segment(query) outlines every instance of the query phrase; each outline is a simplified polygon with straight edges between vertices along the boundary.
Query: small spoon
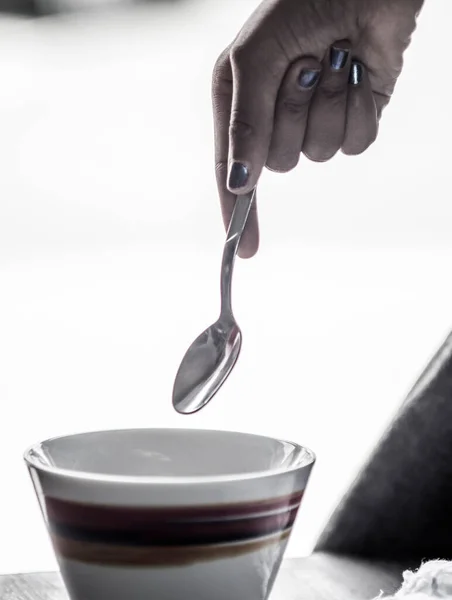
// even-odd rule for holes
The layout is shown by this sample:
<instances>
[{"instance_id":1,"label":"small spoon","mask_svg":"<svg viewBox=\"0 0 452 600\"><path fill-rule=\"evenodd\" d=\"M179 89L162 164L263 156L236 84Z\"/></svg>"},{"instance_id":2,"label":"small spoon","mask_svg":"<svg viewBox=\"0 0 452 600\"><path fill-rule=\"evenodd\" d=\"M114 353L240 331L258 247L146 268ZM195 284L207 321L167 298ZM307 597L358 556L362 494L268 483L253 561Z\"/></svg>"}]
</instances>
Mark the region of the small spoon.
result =
<instances>
[{"instance_id":1,"label":"small spoon","mask_svg":"<svg viewBox=\"0 0 452 600\"><path fill-rule=\"evenodd\" d=\"M223 252L221 272L221 310L219 319L199 336L188 349L183 359L176 376L173 389L173 405L176 411L182 414L191 414L200 410L212 399L229 375L235 364L240 352L242 340L242 333L233 316L231 297L231 289L233 268L237 251L255 195L255 189L251 193L237 197Z\"/></svg>"}]
</instances>

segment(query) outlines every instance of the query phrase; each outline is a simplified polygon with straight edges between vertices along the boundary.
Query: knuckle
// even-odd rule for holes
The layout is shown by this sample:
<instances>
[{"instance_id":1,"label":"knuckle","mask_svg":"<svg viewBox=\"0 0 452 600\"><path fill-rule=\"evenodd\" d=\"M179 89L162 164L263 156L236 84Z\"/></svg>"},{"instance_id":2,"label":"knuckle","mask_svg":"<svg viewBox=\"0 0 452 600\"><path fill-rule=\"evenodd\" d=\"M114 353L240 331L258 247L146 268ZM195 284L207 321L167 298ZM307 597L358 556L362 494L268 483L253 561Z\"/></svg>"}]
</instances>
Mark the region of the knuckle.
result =
<instances>
[{"instance_id":1,"label":"knuckle","mask_svg":"<svg viewBox=\"0 0 452 600\"><path fill-rule=\"evenodd\" d=\"M213 69L213 75L218 74L223 72L229 60L229 48L226 48L219 56L216 60Z\"/></svg>"},{"instance_id":2,"label":"knuckle","mask_svg":"<svg viewBox=\"0 0 452 600\"><path fill-rule=\"evenodd\" d=\"M350 156L357 156L364 153L376 141L378 134L378 130L376 126L374 127L369 127L365 130L360 132L353 131L347 135L341 149L343 154Z\"/></svg>"},{"instance_id":3,"label":"knuckle","mask_svg":"<svg viewBox=\"0 0 452 600\"><path fill-rule=\"evenodd\" d=\"M294 169L297 165L299 161L299 154L295 155L291 155L273 156L269 157L266 164L266 168L271 171L277 173L287 173Z\"/></svg>"},{"instance_id":4,"label":"knuckle","mask_svg":"<svg viewBox=\"0 0 452 600\"><path fill-rule=\"evenodd\" d=\"M215 70L220 69L228 62L229 58L230 50L230 46L227 46L219 55L215 62L214 69Z\"/></svg>"},{"instance_id":5,"label":"knuckle","mask_svg":"<svg viewBox=\"0 0 452 600\"><path fill-rule=\"evenodd\" d=\"M231 120L229 128L229 132L230 136L237 140L247 140L252 137L254 132L254 128L250 124L236 116L233 116Z\"/></svg>"},{"instance_id":6,"label":"knuckle","mask_svg":"<svg viewBox=\"0 0 452 600\"><path fill-rule=\"evenodd\" d=\"M331 147L327 148L315 145L317 146L307 146L303 148L303 153L307 158L313 162L323 163L328 161L332 159L338 152L339 148L335 148Z\"/></svg>"},{"instance_id":7,"label":"knuckle","mask_svg":"<svg viewBox=\"0 0 452 600\"><path fill-rule=\"evenodd\" d=\"M223 87L226 83L232 86L232 75L230 66L229 55L229 48L226 48L220 55L217 59L214 65L212 73L212 84L214 89L219 86Z\"/></svg>"},{"instance_id":8,"label":"knuckle","mask_svg":"<svg viewBox=\"0 0 452 600\"><path fill-rule=\"evenodd\" d=\"M330 84L320 87L320 92L327 101L331 104L337 104L341 103L345 101L346 95L346 88L343 84L339 84L335 83L334 84L330 83Z\"/></svg>"},{"instance_id":9,"label":"knuckle","mask_svg":"<svg viewBox=\"0 0 452 600\"><path fill-rule=\"evenodd\" d=\"M300 99L288 98L284 98L281 102L281 107L284 111L290 115L297 116L303 115L306 113L306 109L308 104L309 103Z\"/></svg>"},{"instance_id":10,"label":"knuckle","mask_svg":"<svg viewBox=\"0 0 452 600\"><path fill-rule=\"evenodd\" d=\"M346 156L357 156L363 153L366 149L365 147L360 147L353 145L352 145L347 144L342 147L342 153Z\"/></svg>"},{"instance_id":11,"label":"knuckle","mask_svg":"<svg viewBox=\"0 0 452 600\"><path fill-rule=\"evenodd\" d=\"M230 51L230 57L232 62L235 66L239 67L248 61L250 55L250 51L249 44L245 42L241 42L233 45Z\"/></svg>"},{"instance_id":12,"label":"knuckle","mask_svg":"<svg viewBox=\"0 0 452 600\"><path fill-rule=\"evenodd\" d=\"M368 150L372 146L376 139L377 138L373 138L359 143L349 143L344 145L342 149L342 153L347 156L358 156L362 154Z\"/></svg>"},{"instance_id":13,"label":"knuckle","mask_svg":"<svg viewBox=\"0 0 452 600\"><path fill-rule=\"evenodd\" d=\"M387 106L391 100L391 96L386 95L375 91L373 91L374 102L375 102L377 113L377 118L380 119L384 110Z\"/></svg>"},{"instance_id":14,"label":"knuckle","mask_svg":"<svg viewBox=\"0 0 452 600\"><path fill-rule=\"evenodd\" d=\"M219 175L221 176L227 171L228 167L228 162L225 160L220 160L215 162L215 172Z\"/></svg>"}]
</instances>

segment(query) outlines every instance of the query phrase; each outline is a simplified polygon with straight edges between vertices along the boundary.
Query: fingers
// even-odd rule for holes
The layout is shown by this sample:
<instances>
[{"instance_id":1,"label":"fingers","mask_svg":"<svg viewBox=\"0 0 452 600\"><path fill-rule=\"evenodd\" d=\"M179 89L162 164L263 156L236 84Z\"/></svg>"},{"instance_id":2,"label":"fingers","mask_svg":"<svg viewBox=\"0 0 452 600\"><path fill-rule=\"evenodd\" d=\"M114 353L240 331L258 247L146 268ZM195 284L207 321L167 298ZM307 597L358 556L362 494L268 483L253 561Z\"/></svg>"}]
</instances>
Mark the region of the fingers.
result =
<instances>
[{"instance_id":1,"label":"fingers","mask_svg":"<svg viewBox=\"0 0 452 600\"><path fill-rule=\"evenodd\" d=\"M216 176L224 225L227 230L230 222L236 199L236 194L228 190L227 183L229 143L229 128L233 91L233 84L232 69L229 54L231 49L227 48L218 59L214 69L212 85L212 95L215 137L215 154ZM248 218L247 225L242 237L238 253L243 258L248 258L254 255L257 251L259 243L258 220L255 200Z\"/></svg>"},{"instance_id":2,"label":"fingers","mask_svg":"<svg viewBox=\"0 0 452 600\"><path fill-rule=\"evenodd\" d=\"M361 63L351 60L352 50L347 40L333 44L322 63L312 57L299 58L287 68L287 57L273 59L272 63L265 59L267 55L236 45L226 49L217 62L214 72L212 94L214 113L216 174L225 228L229 226L237 195L248 192L255 187L264 165L275 171L286 172L297 165L301 151L311 160L321 162L331 159L341 147L345 154L360 154L376 139L380 114L390 98L373 90L367 71ZM245 259L256 254L259 243L257 211L254 203L239 249L239 255ZM265 51L276 57L275 49Z\"/></svg>"},{"instance_id":3,"label":"fingers","mask_svg":"<svg viewBox=\"0 0 452 600\"><path fill-rule=\"evenodd\" d=\"M375 140L377 136L378 127L377 122L377 110L368 75L364 66L359 61L353 61L350 70L349 84L347 106L346 129L342 149L343 153L349 155L358 155L365 151Z\"/></svg>"},{"instance_id":4,"label":"fingers","mask_svg":"<svg viewBox=\"0 0 452 600\"><path fill-rule=\"evenodd\" d=\"M273 129L276 102L279 88L286 70L287 60L282 54L279 47L275 49L257 49L249 50L245 47L232 47L230 56L234 83L229 138L229 156L228 189L238 194L246 193L255 187L267 160ZM277 57L270 62L270 57Z\"/></svg>"},{"instance_id":5,"label":"fingers","mask_svg":"<svg viewBox=\"0 0 452 600\"><path fill-rule=\"evenodd\" d=\"M389 95L382 94L374 91L373 94L376 107L377 117L377 121L379 122L382 116L383 111L389 103L391 98Z\"/></svg>"},{"instance_id":6,"label":"fingers","mask_svg":"<svg viewBox=\"0 0 452 600\"><path fill-rule=\"evenodd\" d=\"M317 87L311 104L307 130L302 146L302 151L309 159L319 162L323 162L332 158L342 146L345 131L348 81L350 66L350 44L345 41L335 43L324 60L321 79Z\"/></svg>"},{"instance_id":7,"label":"fingers","mask_svg":"<svg viewBox=\"0 0 452 600\"><path fill-rule=\"evenodd\" d=\"M302 58L291 65L286 74L280 88L277 100L272 137L266 166L273 171L282 172L290 171L297 165L300 155L300 150L306 131L310 103L321 74L322 65L314 58Z\"/></svg>"}]
</instances>

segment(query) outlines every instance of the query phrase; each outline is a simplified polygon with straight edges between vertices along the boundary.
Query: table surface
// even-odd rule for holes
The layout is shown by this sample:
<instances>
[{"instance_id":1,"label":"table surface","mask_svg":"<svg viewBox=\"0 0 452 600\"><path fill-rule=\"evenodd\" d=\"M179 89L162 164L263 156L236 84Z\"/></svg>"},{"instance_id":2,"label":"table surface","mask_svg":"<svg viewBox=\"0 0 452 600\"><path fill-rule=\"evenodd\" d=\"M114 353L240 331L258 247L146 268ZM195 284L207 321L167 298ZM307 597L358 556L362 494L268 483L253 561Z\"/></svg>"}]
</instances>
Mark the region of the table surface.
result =
<instances>
[{"instance_id":1,"label":"table surface","mask_svg":"<svg viewBox=\"0 0 452 600\"><path fill-rule=\"evenodd\" d=\"M359 560L318 553L306 558L286 560L283 565L270 600L368 600L379 596L380 592L393 593L400 585L403 568L399 565L381 565ZM0 600L69 600L57 573L31 573L0 576Z\"/></svg>"}]
</instances>

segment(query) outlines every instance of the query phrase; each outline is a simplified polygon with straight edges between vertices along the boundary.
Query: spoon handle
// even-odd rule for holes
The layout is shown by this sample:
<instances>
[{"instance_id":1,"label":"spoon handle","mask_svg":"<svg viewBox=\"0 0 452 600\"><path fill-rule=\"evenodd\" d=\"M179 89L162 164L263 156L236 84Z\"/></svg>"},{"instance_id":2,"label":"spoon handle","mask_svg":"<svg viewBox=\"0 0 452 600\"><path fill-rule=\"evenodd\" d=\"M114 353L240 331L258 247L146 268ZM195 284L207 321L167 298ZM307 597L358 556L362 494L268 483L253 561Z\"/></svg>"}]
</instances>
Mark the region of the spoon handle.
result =
<instances>
[{"instance_id":1,"label":"spoon handle","mask_svg":"<svg viewBox=\"0 0 452 600\"><path fill-rule=\"evenodd\" d=\"M227 234L223 254L221 272L221 311L222 315L232 315L232 297L231 292L233 268L241 237L243 233L255 196L256 190L254 189L249 193L241 196L237 196L233 212Z\"/></svg>"}]
</instances>

